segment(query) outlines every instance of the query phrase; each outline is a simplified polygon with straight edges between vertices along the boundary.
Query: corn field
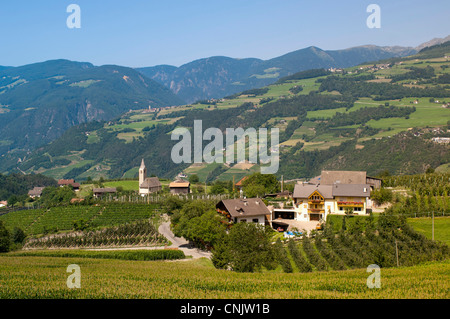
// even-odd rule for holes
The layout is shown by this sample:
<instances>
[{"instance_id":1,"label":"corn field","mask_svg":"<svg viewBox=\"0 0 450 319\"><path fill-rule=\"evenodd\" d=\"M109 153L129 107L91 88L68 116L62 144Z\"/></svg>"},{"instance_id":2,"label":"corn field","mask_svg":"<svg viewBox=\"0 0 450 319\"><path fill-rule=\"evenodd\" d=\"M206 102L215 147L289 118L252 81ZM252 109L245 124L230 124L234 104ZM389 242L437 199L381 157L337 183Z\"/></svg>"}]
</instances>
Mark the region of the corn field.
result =
<instances>
[{"instance_id":1,"label":"corn field","mask_svg":"<svg viewBox=\"0 0 450 319\"><path fill-rule=\"evenodd\" d=\"M262 298L266 299L311 298L421 298L449 298L450 261L436 262L420 266L393 268L381 268L381 289L368 289L367 284L368 273L365 268L341 271L302 273L240 273L224 270L217 270L209 263L203 259L179 262L149 261L150 262L134 261L67 258L31 257L12 257L0 256L0 298L134 298L203 299L226 298L245 299ZM68 289L66 285L67 276L66 267L74 262L81 267L81 289Z\"/></svg>"}]
</instances>

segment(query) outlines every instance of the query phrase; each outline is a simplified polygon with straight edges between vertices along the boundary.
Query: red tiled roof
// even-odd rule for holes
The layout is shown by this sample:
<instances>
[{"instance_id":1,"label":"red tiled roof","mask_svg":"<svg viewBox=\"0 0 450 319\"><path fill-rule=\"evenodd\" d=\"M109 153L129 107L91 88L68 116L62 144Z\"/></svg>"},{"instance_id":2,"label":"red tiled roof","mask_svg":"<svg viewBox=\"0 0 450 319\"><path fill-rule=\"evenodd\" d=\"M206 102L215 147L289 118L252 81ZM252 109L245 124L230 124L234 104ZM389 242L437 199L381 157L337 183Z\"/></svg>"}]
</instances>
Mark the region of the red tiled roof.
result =
<instances>
[{"instance_id":1,"label":"red tiled roof","mask_svg":"<svg viewBox=\"0 0 450 319\"><path fill-rule=\"evenodd\" d=\"M71 185L76 182L75 181L74 179L73 179L62 179L58 180L58 185Z\"/></svg>"},{"instance_id":2,"label":"red tiled roof","mask_svg":"<svg viewBox=\"0 0 450 319\"><path fill-rule=\"evenodd\" d=\"M245 176L234 185L236 186L242 186L242 182L246 180L248 177L249 176Z\"/></svg>"}]
</instances>

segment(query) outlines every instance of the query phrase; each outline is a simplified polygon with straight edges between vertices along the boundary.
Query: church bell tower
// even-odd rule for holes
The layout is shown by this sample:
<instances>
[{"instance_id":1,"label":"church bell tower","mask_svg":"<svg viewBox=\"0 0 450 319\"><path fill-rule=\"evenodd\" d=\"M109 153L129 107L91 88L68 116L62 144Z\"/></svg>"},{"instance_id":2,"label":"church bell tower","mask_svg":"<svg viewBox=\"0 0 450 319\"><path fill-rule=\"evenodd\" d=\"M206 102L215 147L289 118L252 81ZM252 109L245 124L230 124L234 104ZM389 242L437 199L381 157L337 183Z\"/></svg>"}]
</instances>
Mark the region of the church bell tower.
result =
<instances>
[{"instance_id":1,"label":"church bell tower","mask_svg":"<svg viewBox=\"0 0 450 319\"><path fill-rule=\"evenodd\" d=\"M144 159L142 159L141 165L139 169L139 187L145 180L147 175L147 171L145 166Z\"/></svg>"}]
</instances>

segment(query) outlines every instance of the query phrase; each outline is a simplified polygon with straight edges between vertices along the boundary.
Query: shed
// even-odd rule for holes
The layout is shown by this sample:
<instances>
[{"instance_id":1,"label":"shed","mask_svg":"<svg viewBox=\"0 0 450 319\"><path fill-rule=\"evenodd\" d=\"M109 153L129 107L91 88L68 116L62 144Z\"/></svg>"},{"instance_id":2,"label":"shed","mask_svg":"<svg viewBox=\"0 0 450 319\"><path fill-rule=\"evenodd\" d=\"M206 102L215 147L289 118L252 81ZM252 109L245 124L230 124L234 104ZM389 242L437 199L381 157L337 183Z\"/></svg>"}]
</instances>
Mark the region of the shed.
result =
<instances>
[{"instance_id":1,"label":"shed","mask_svg":"<svg viewBox=\"0 0 450 319\"><path fill-rule=\"evenodd\" d=\"M171 193L174 194L189 194L190 192L190 183L187 181L181 180L177 180L169 184L169 188Z\"/></svg>"}]
</instances>

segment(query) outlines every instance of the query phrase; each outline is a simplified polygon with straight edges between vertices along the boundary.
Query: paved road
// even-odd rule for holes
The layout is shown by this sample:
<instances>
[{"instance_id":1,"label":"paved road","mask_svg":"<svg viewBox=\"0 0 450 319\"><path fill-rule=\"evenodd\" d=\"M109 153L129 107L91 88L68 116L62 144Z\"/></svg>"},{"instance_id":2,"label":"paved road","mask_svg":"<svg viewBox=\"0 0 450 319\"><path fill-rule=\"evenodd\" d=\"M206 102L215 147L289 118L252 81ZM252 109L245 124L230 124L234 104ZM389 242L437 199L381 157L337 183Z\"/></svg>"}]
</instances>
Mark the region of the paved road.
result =
<instances>
[{"instance_id":1,"label":"paved road","mask_svg":"<svg viewBox=\"0 0 450 319\"><path fill-rule=\"evenodd\" d=\"M194 258L203 258L201 257L211 258L211 253L206 251L201 250L197 248L192 247L186 239L180 237L176 237L173 233L170 228L170 222L168 216L164 216L165 220L158 228L159 233L166 237L172 244L167 247L172 248L177 248L183 251L187 256L191 256Z\"/></svg>"},{"instance_id":2,"label":"paved road","mask_svg":"<svg viewBox=\"0 0 450 319\"><path fill-rule=\"evenodd\" d=\"M190 245L186 239L180 237L176 237L173 233L170 228L170 218L166 215L163 217L165 221L159 226L158 231L171 242L171 246L161 246L139 247L107 248L87 249L90 250L127 250L152 250L168 248L177 248L182 251L183 251L186 256L192 256L193 259L205 257L206 258L211 258L211 253L206 251L201 250Z\"/></svg>"}]
</instances>

